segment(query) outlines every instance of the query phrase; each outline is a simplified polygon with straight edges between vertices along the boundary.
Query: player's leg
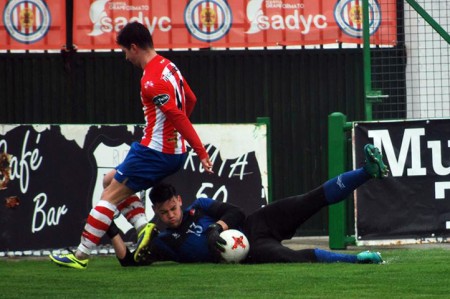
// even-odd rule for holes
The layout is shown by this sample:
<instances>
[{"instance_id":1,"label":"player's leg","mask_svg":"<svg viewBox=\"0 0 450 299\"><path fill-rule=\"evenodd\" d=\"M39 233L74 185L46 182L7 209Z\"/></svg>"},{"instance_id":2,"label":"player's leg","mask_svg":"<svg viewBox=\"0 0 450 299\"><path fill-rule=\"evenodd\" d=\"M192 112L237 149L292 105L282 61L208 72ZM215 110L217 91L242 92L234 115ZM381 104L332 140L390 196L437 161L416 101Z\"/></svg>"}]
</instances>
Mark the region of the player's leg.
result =
<instances>
[{"instance_id":1,"label":"player's leg","mask_svg":"<svg viewBox=\"0 0 450 299\"><path fill-rule=\"evenodd\" d=\"M378 252L365 251L355 255L353 254L347 254L334 252L316 248L314 251L315 257L316 255L317 262L328 263L342 262L349 263L372 264L380 264L384 263L380 253Z\"/></svg>"},{"instance_id":2,"label":"player's leg","mask_svg":"<svg viewBox=\"0 0 450 299\"><path fill-rule=\"evenodd\" d=\"M115 170L117 169L114 169L108 172L108 173L104 175L102 182L103 188L104 189L108 187L112 181L117 171Z\"/></svg>"},{"instance_id":3,"label":"player's leg","mask_svg":"<svg viewBox=\"0 0 450 299\"><path fill-rule=\"evenodd\" d=\"M135 229L139 234L148 222L145 212L145 207L142 201L137 195L133 194L133 195L127 198L120 203L117 207L118 210Z\"/></svg>"},{"instance_id":4,"label":"player's leg","mask_svg":"<svg viewBox=\"0 0 450 299\"><path fill-rule=\"evenodd\" d=\"M129 153L122 164L118 166L116 174L114 178L125 183L130 188L134 190L145 190L149 188L166 177L178 171L182 166L188 154L165 154L154 150L137 143L133 143ZM120 204L119 208L125 216L134 226L138 234L137 247L134 253L135 260L139 262L140 252L146 248L150 239L155 226L153 223L148 223L145 213L143 203L139 201L137 197L126 198L124 204Z\"/></svg>"},{"instance_id":5,"label":"player's leg","mask_svg":"<svg viewBox=\"0 0 450 299\"><path fill-rule=\"evenodd\" d=\"M352 263L369 263L378 264L383 263L381 256L378 252L371 252L367 251L356 254L346 254L323 250L318 248L314 249L304 249L296 250L289 248L270 238L263 239L259 239L250 245L250 251L245 263L314 263L318 262L323 263L333 263L337 262Z\"/></svg>"},{"instance_id":6,"label":"player's leg","mask_svg":"<svg viewBox=\"0 0 450 299\"><path fill-rule=\"evenodd\" d=\"M272 237L279 241L292 238L300 226L324 207L342 200L348 196L360 185L371 178L362 168L348 172L328 181L323 185L305 194L277 200L253 213L246 220L244 228L246 235L252 243L254 236L259 236Z\"/></svg>"},{"instance_id":7,"label":"player's leg","mask_svg":"<svg viewBox=\"0 0 450 299\"><path fill-rule=\"evenodd\" d=\"M126 219L129 223L133 225L137 232L139 232L143 229L148 222L145 213L145 209L144 204L141 200L137 195L134 194L129 197L125 199L116 206L118 210ZM105 175L103 179L103 188L107 188L110 184L114 178L117 172L116 168Z\"/></svg>"},{"instance_id":8,"label":"player's leg","mask_svg":"<svg viewBox=\"0 0 450 299\"><path fill-rule=\"evenodd\" d=\"M283 240L292 238L296 232L297 228L313 215L327 205L323 188L317 188L309 193L277 200L251 214L246 218L243 229L251 245L249 250L252 250L252 244L257 240L261 238L272 238L279 242Z\"/></svg>"},{"instance_id":9,"label":"player's leg","mask_svg":"<svg viewBox=\"0 0 450 299\"><path fill-rule=\"evenodd\" d=\"M369 175L374 178L378 178L380 179L388 176L389 171L388 167L384 164L383 160L383 156L378 148L371 144L366 144L364 148L365 159L365 163L364 168Z\"/></svg>"},{"instance_id":10,"label":"player's leg","mask_svg":"<svg viewBox=\"0 0 450 299\"><path fill-rule=\"evenodd\" d=\"M382 178L387 175L387 167L383 164L381 153L372 145L365 145L364 150L366 161L364 167L351 171L346 172L326 182L321 186L305 194L278 200L257 211L248 217L245 228L245 232L250 241L255 235L259 237L263 236L272 237L279 241L291 238L295 233L298 227L324 207L341 201L350 196L353 191L373 177ZM255 233L254 227L259 228Z\"/></svg>"},{"instance_id":11,"label":"player's leg","mask_svg":"<svg viewBox=\"0 0 450 299\"><path fill-rule=\"evenodd\" d=\"M370 179L375 178L382 179L388 175L388 168L384 165L380 151L371 144L367 144L364 148L365 160L364 166L358 169L344 173L330 180L323 184L327 201L330 204L336 203L348 197L355 190Z\"/></svg>"},{"instance_id":12,"label":"player's leg","mask_svg":"<svg viewBox=\"0 0 450 299\"><path fill-rule=\"evenodd\" d=\"M88 263L88 259L92 250L99 245L101 239L109 228L117 209L116 208L117 203L128 197L135 192L122 183L118 183L114 178L111 183L103 190L101 198L102 198L90 212L81 237L81 241L75 253L71 253L62 255L50 255L51 260L59 265L73 268L82 269L86 268Z\"/></svg>"},{"instance_id":13,"label":"player's leg","mask_svg":"<svg viewBox=\"0 0 450 299\"><path fill-rule=\"evenodd\" d=\"M253 241L255 242L250 242L250 250L246 259L245 263L257 264L262 263L295 263L318 262L314 252L314 249L306 249L295 251L289 248L284 246L279 242L272 238L258 238Z\"/></svg>"}]
</instances>

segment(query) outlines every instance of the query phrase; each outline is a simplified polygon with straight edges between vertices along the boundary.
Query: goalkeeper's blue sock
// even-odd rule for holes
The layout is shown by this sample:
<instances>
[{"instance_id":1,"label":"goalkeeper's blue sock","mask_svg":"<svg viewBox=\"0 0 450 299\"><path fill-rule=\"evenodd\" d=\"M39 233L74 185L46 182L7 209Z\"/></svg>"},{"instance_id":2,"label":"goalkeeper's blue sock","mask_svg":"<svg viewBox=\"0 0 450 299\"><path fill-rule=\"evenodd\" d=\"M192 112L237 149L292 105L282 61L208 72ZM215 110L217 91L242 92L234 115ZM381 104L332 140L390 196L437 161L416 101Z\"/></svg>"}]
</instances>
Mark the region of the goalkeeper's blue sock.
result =
<instances>
[{"instance_id":1,"label":"goalkeeper's blue sock","mask_svg":"<svg viewBox=\"0 0 450 299\"><path fill-rule=\"evenodd\" d=\"M323 187L326 199L329 204L333 204L343 200L349 196L353 191L361 185L368 181L372 177L362 168L360 168L355 170L344 173L324 183Z\"/></svg>"},{"instance_id":2,"label":"goalkeeper's blue sock","mask_svg":"<svg viewBox=\"0 0 450 299\"><path fill-rule=\"evenodd\" d=\"M327 263L343 262L348 263L357 263L357 257L356 255L346 254L337 253L324 250L316 248L314 251L316 257L318 262Z\"/></svg>"}]
</instances>

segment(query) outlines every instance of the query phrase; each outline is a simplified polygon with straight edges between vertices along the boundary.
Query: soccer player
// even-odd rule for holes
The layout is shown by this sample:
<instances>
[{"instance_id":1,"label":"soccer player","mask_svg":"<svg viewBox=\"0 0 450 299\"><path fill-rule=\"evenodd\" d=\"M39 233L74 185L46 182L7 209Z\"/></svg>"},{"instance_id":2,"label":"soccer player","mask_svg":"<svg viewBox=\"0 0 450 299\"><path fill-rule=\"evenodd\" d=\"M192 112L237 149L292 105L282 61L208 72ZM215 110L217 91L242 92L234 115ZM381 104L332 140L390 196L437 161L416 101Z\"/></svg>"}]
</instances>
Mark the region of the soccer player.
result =
<instances>
[{"instance_id":1,"label":"soccer player","mask_svg":"<svg viewBox=\"0 0 450 299\"><path fill-rule=\"evenodd\" d=\"M103 181L104 189L99 202L90 212L76 252L62 255L50 255L51 260L61 266L83 269L87 267L91 250L97 246L109 227L116 212L121 212L134 227L138 233L138 244L136 255L147 244L153 225L148 223L143 204L135 194L140 191L148 189L161 180L179 170L186 159L186 143L190 145L198 156L206 172L212 173L212 163L201 141L188 118L193 111L196 101L196 97L178 68L172 62L158 54L155 50L151 34L144 25L134 22L126 25L119 33L117 37L117 43L125 54L127 60L144 71L141 80L141 101L143 106L145 125L141 141L132 143L130 150L123 162L112 171L106 175Z\"/></svg>"},{"instance_id":2,"label":"soccer player","mask_svg":"<svg viewBox=\"0 0 450 299\"><path fill-rule=\"evenodd\" d=\"M358 169L344 173L326 182L319 187L305 194L278 200L258 210L246 217L241 209L230 204L218 202L208 198L199 198L190 206L182 211L182 199L176 192L173 186L162 183L152 188L150 195L155 213L168 228L160 232L153 227L150 244L141 251L137 263L134 256L124 244L116 227L112 227L108 234L111 238L118 258L122 266L146 265L156 261L169 260L182 263L195 262L219 262L222 245L225 241L219 236L221 232L228 229L240 229L248 238L250 245L250 250L243 263L289 263L318 262L329 263L336 262L359 263L383 263L381 256L378 252L365 251L358 254L344 254L318 249L309 249L293 250L281 244L282 241L293 237L298 227L322 208L340 201L347 197L358 187L373 178L380 179L388 175L388 170L382 160L382 156L379 150L370 144L364 146L365 160L365 165Z\"/></svg>"}]
</instances>

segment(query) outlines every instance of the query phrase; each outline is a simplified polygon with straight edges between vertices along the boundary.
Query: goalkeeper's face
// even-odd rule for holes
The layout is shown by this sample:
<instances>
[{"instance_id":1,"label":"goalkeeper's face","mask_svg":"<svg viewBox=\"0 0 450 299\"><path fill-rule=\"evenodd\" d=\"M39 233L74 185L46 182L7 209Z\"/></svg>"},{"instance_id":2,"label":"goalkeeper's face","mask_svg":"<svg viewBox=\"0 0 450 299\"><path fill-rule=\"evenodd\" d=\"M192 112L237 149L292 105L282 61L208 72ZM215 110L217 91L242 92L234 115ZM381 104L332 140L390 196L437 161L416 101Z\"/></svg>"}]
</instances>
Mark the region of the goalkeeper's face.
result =
<instances>
[{"instance_id":1,"label":"goalkeeper's face","mask_svg":"<svg viewBox=\"0 0 450 299\"><path fill-rule=\"evenodd\" d=\"M153 205L153 209L155 213L165 225L172 228L176 228L181 225L183 215L182 208L182 203L181 196L177 195L161 203L157 203Z\"/></svg>"}]
</instances>

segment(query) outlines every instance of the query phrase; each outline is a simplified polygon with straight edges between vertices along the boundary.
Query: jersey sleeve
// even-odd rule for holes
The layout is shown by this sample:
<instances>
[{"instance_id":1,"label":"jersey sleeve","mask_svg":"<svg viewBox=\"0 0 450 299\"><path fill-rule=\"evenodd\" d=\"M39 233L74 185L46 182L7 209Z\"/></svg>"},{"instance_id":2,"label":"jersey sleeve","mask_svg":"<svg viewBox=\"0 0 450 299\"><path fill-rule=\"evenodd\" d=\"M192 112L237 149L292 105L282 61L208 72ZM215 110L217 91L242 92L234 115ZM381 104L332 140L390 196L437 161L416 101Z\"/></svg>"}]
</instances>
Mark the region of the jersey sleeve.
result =
<instances>
[{"instance_id":1,"label":"jersey sleeve","mask_svg":"<svg viewBox=\"0 0 450 299\"><path fill-rule=\"evenodd\" d=\"M164 112L168 120L171 121L176 130L187 140L189 144L194 150L197 154L199 156L200 160L204 159L208 157L206 150L201 142L201 141L193 127L192 123L191 123L186 114L181 111L177 109L171 109Z\"/></svg>"},{"instance_id":2,"label":"jersey sleeve","mask_svg":"<svg viewBox=\"0 0 450 299\"><path fill-rule=\"evenodd\" d=\"M227 224L230 229L236 229L240 228L243 224L245 218L245 214L241 208L231 204L227 203L220 202L209 198L198 198L194 203L201 207L205 213L207 215L216 220L221 220Z\"/></svg>"},{"instance_id":3,"label":"jersey sleeve","mask_svg":"<svg viewBox=\"0 0 450 299\"><path fill-rule=\"evenodd\" d=\"M152 89L148 89L148 93L144 95L152 100L159 110L161 110L169 121L171 122L173 126L187 141L197 154L201 160L207 158L208 155L198 135L188 117L186 113L178 107L176 97L171 90L167 89L163 84L157 84ZM195 98L195 95L190 91L193 95L189 95L192 102ZM191 110L192 113L193 106L192 105Z\"/></svg>"},{"instance_id":4,"label":"jersey sleeve","mask_svg":"<svg viewBox=\"0 0 450 299\"><path fill-rule=\"evenodd\" d=\"M185 101L186 114L189 118L192 113L196 104L197 100L197 99L186 80L184 80L184 87L185 97L186 103Z\"/></svg>"}]
</instances>

